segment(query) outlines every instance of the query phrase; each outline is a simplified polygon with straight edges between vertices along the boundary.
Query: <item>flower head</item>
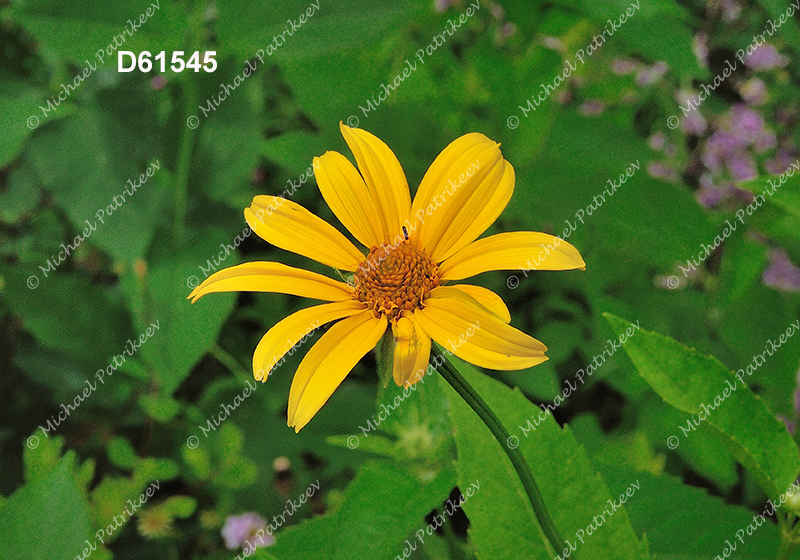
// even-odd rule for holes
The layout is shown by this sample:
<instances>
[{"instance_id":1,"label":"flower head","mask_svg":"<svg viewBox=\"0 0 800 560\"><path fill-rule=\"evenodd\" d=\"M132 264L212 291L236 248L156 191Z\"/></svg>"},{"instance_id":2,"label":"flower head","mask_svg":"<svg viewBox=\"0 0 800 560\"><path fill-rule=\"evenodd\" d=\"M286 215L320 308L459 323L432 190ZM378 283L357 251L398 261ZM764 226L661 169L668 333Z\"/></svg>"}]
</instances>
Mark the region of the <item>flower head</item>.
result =
<instances>
[{"instance_id":1,"label":"flower head","mask_svg":"<svg viewBox=\"0 0 800 560\"><path fill-rule=\"evenodd\" d=\"M232 550L242 547L249 553L254 552L255 548L269 546L275 543L274 535L265 533L267 526L266 521L254 512L249 512L238 516L229 516L226 520L221 532L227 549Z\"/></svg>"},{"instance_id":2,"label":"flower head","mask_svg":"<svg viewBox=\"0 0 800 560\"><path fill-rule=\"evenodd\" d=\"M425 374L433 339L475 365L492 369L515 370L534 366L546 360L544 344L509 325L511 316L501 297L486 288L453 283L486 271L528 269L532 258L538 270L585 269L585 263L574 247L555 236L531 232L503 233L477 239L497 218L511 199L515 178L513 166L504 159L497 143L476 132L457 138L434 160L412 200L402 167L387 145L370 133L340 124L340 129L358 164L358 170L341 153L330 151L313 161L321 194L341 223L368 251L360 250L333 226L291 201L273 196L257 196L245 211L246 222L260 237L278 247L352 274L347 284L309 271L271 262L252 262L218 271L189 294L193 301L208 293L241 290L285 293L330 302L298 311L274 325L259 342L252 359L255 378L264 381L284 356L316 326L336 321L306 354L295 375L289 395L288 424L298 431L315 415L362 357L374 348L389 327L393 335L393 379L399 387L414 384Z\"/></svg>"}]
</instances>

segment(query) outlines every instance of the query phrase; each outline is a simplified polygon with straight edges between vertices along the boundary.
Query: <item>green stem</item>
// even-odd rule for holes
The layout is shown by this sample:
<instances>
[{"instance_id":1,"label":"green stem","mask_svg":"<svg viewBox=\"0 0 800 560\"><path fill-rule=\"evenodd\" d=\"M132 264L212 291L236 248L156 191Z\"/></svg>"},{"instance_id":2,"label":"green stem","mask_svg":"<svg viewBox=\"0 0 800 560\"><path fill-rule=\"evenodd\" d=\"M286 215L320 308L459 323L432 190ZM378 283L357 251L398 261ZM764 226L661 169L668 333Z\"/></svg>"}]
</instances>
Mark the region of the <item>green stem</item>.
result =
<instances>
[{"instance_id":1,"label":"green stem","mask_svg":"<svg viewBox=\"0 0 800 560\"><path fill-rule=\"evenodd\" d=\"M226 367L241 381L246 383L252 378L236 359L215 342L209 349L209 352L212 356Z\"/></svg>"},{"instance_id":2,"label":"green stem","mask_svg":"<svg viewBox=\"0 0 800 560\"><path fill-rule=\"evenodd\" d=\"M440 374L456 391L473 410L488 428L510 460L522 483L538 521L545 535L556 553L563 551L566 547L548 511L530 468L519 450L508 446L510 435L493 411L440 350L433 345L431 355L437 355L442 361L444 367L439 370Z\"/></svg>"},{"instance_id":3,"label":"green stem","mask_svg":"<svg viewBox=\"0 0 800 560\"><path fill-rule=\"evenodd\" d=\"M186 211L186 205L191 157L195 141L197 127L193 128L188 125L190 118L198 118L194 114L198 105L198 96L197 85L194 72L186 73L186 80L183 87L183 103L184 113L180 124L183 128L179 139L178 158L174 178L174 199L175 211L173 229L173 236L174 246L179 247L183 242ZM188 52L198 52L202 43L204 0L199 0L190 16L190 35L189 39L190 47Z\"/></svg>"}]
</instances>

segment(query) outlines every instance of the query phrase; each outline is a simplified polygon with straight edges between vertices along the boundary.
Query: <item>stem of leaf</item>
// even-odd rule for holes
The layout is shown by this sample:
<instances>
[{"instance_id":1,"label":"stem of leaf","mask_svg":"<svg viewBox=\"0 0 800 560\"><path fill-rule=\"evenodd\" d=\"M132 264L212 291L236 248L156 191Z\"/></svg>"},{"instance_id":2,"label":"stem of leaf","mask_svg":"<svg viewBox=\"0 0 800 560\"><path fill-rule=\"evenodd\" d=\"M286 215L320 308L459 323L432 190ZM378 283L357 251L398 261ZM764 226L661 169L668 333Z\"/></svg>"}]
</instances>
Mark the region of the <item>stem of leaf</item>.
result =
<instances>
[{"instance_id":1,"label":"stem of leaf","mask_svg":"<svg viewBox=\"0 0 800 560\"><path fill-rule=\"evenodd\" d=\"M222 364L241 381L245 383L252 379L252 376L248 374L246 370L240 365L238 361L220 346L216 342L209 347L209 353Z\"/></svg>"},{"instance_id":2,"label":"stem of leaf","mask_svg":"<svg viewBox=\"0 0 800 560\"><path fill-rule=\"evenodd\" d=\"M510 460L521 481L539 523L546 537L556 553L565 549L566 547L548 511L532 472L520 451L515 447L508 447L510 435L498 418L482 398L452 364L444 353L433 344L431 353L441 359L442 367L438 370L442 376L473 410L488 428Z\"/></svg>"}]
</instances>

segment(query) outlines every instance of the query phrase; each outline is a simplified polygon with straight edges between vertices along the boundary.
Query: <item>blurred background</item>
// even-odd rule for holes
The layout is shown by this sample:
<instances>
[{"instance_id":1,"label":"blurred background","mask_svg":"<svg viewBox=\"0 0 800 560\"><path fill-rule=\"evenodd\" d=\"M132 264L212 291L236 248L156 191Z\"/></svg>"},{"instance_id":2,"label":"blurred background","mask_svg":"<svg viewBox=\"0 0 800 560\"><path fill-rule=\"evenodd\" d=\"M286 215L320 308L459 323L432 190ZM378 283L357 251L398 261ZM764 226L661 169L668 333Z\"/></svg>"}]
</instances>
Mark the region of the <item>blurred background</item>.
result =
<instances>
[{"instance_id":1,"label":"blurred background","mask_svg":"<svg viewBox=\"0 0 800 560\"><path fill-rule=\"evenodd\" d=\"M249 260L274 260L331 275L333 271L269 245L248 231L242 212L256 194L284 195L340 227L308 174L313 157L334 149L353 159L339 132L339 121L371 131L390 146L404 167L412 192L437 154L456 137L475 130L496 141L516 171L516 189L508 207L490 232L533 230L568 236L586 260L586 272L490 272L473 280L505 298L516 326L548 345L550 361L528 371L489 374L536 403L551 403L615 336L600 313L607 311L716 357L733 371L746 367L799 316L800 206L796 178L786 180L779 193L746 211L756 193L797 162L800 30L792 5L778 0L496 1L354 1L133 0L120 2L1 1L0 6L0 444L0 503L17 491L25 495L0 509L1 557L73 558L134 499L158 480L160 489L90 555L95 558L231 558L242 551L242 536L264 526L315 483L320 487L276 529L277 544L258 551L279 558L309 558L313 538L357 540L340 510L358 511L358 490L344 490L381 450L365 448L363 431L380 403L374 355L363 360L299 436L286 426L287 395L294 370L310 344L299 350L249 396L252 351L267 328L309 301L275 294L214 294L191 306L185 296L213 271ZM661 498L630 514L637 535L647 533L651 552L683 558L712 558L765 498L712 432L697 431L674 448L666 443L690 417L668 406L639 376L625 355L616 353L552 414L572 432L600 473L627 486L630 472L650 476ZM773 413L794 430L800 345L791 337L748 382ZM452 434L443 427L432 443L402 431L430 420L411 415L381 428L397 467L438 473L454 459ZM412 558L474 558L465 516L460 512ZM168 68L117 72L117 51L166 53ZM215 71L169 70L171 52L215 52ZM778 530L771 526L749 557L773 557ZM720 522L667 520L680 509L715 512ZM282 530L317 514L317 531L296 532L281 549ZM700 540L675 536L699 524L718 533ZM443 497L423 507L417 527ZM344 444L353 433L363 442L358 450ZM405 530L386 557L401 553ZM54 492L36 501L43 480ZM378 532L393 522L377 516ZM432 405L426 413L437 419L443 411ZM365 502L392 498L365 493ZM234 518L251 511L261 518Z\"/></svg>"}]
</instances>

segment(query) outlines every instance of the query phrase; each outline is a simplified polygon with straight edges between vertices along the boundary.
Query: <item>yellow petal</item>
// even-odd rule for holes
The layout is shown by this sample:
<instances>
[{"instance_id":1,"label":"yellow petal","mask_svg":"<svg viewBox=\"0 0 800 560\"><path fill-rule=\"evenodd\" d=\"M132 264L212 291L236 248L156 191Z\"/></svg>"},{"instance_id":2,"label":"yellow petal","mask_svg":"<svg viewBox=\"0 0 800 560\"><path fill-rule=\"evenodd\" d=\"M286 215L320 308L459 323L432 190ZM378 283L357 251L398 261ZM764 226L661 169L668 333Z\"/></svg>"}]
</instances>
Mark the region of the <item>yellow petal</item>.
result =
<instances>
[{"instance_id":1,"label":"yellow petal","mask_svg":"<svg viewBox=\"0 0 800 560\"><path fill-rule=\"evenodd\" d=\"M385 316L376 319L370 311L364 311L336 323L321 337L305 356L297 370L290 391L288 409L288 424L298 432L311 420L362 357L373 348L384 334L387 324Z\"/></svg>"},{"instance_id":2,"label":"yellow petal","mask_svg":"<svg viewBox=\"0 0 800 560\"><path fill-rule=\"evenodd\" d=\"M382 241L388 243L398 235L402 235L402 226L409 216L411 205L409 188L402 167L391 149L382 141L373 135L361 129L348 127L340 122L340 129L357 162L359 170L372 197L380 211L379 217L383 225L384 238Z\"/></svg>"},{"instance_id":3,"label":"yellow petal","mask_svg":"<svg viewBox=\"0 0 800 560\"><path fill-rule=\"evenodd\" d=\"M487 271L520 269L526 272L533 270L567 270L576 269L585 270L585 264L577 249L567 242L557 237L537 232L509 232L486 237L470 244L445 261L440 266L440 277L444 280L457 280L470 277Z\"/></svg>"},{"instance_id":4,"label":"yellow petal","mask_svg":"<svg viewBox=\"0 0 800 560\"><path fill-rule=\"evenodd\" d=\"M408 386L412 385L424 377L430 356L431 340L418 325L413 317L405 317L398 320L396 324L392 325L395 344L393 360L393 376L395 383L399 386Z\"/></svg>"},{"instance_id":5,"label":"yellow petal","mask_svg":"<svg viewBox=\"0 0 800 560\"><path fill-rule=\"evenodd\" d=\"M253 356L253 368L254 376L257 380L266 381L273 368L278 365L285 354L293 352L295 345L302 341L314 330L327 323L359 313L365 309L364 304L353 299L340 301L311 307L295 312L280 321L267 331L257 346Z\"/></svg>"},{"instance_id":6,"label":"yellow petal","mask_svg":"<svg viewBox=\"0 0 800 560\"><path fill-rule=\"evenodd\" d=\"M414 316L424 331L445 348L461 358L480 367L499 370L516 370L531 367L548 360L544 353L547 349L544 344L498 319L477 305L474 300L459 290L451 287L438 287L432 291L430 296L425 302L425 306L416 310Z\"/></svg>"},{"instance_id":7,"label":"yellow petal","mask_svg":"<svg viewBox=\"0 0 800 560\"><path fill-rule=\"evenodd\" d=\"M445 260L475 240L489 228L503 212L512 196L515 184L515 173L511 163L505 162L504 173L499 183L488 200L480 200L481 196L475 196L472 202L480 202L464 208L445 235L451 241L440 245L441 254L437 255L437 262Z\"/></svg>"},{"instance_id":8,"label":"yellow petal","mask_svg":"<svg viewBox=\"0 0 800 560\"><path fill-rule=\"evenodd\" d=\"M193 303L202 296L211 293L238 291L248 291L281 293L321 300L338 301L352 298L352 288L346 284L326 277L316 273L274 262L255 261L223 269L210 276L187 296Z\"/></svg>"},{"instance_id":9,"label":"yellow petal","mask_svg":"<svg viewBox=\"0 0 800 560\"><path fill-rule=\"evenodd\" d=\"M280 197L261 195L254 198L251 206L244 211L245 219L252 230L263 239L280 248L302 255L328 266L354 272L365 257L344 235L328 223L293 201Z\"/></svg>"},{"instance_id":10,"label":"yellow petal","mask_svg":"<svg viewBox=\"0 0 800 560\"><path fill-rule=\"evenodd\" d=\"M510 323L511 319L510 312L501 297L494 292L481 286L462 284L457 285L448 286L460 290L474 299L488 311L506 323Z\"/></svg>"},{"instance_id":11,"label":"yellow petal","mask_svg":"<svg viewBox=\"0 0 800 560\"><path fill-rule=\"evenodd\" d=\"M458 244L469 229L479 229L481 234L492 222L484 223L496 213L497 206L505 206L513 186L513 168L503 181L507 168L497 143L478 133L470 133L455 140L442 151L425 174L413 202L411 219L414 226L419 227L411 236L419 248L424 248L434 261L439 262L459 248ZM502 189L498 195L496 189Z\"/></svg>"},{"instance_id":12,"label":"yellow petal","mask_svg":"<svg viewBox=\"0 0 800 560\"><path fill-rule=\"evenodd\" d=\"M382 212L377 204L377 200L371 195L364 181L350 161L338 152L328 151L323 156L314 159L317 181L321 194L335 215L359 242L370 248L382 244L385 237L383 222L380 218Z\"/></svg>"}]
</instances>

